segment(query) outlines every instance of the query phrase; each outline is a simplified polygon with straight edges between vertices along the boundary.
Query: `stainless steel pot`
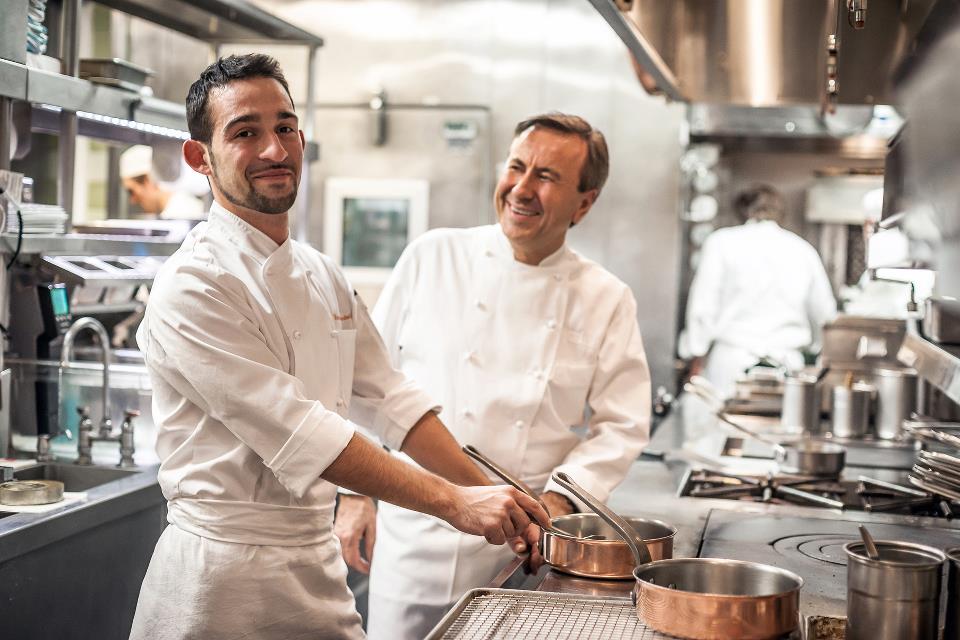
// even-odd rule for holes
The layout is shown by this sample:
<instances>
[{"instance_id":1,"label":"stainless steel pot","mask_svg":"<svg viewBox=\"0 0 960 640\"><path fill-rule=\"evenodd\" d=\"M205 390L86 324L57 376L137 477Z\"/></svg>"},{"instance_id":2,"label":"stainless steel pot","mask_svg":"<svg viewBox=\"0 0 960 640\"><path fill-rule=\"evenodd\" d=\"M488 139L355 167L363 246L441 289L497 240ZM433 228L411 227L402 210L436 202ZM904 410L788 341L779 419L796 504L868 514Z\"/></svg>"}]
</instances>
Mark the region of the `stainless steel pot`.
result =
<instances>
[{"instance_id":1,"label":"stainless steel pot","mask_svg":"<svg viewBox=\"0 0 960 640\"><path fill-rule=\"evenodd\" d=\"M778 568L751 562L704 558L668 559L645 563L641 563L643 540L638 538L624 519L607 508L563 473L553 473L553 479L590 507L621 535L632 551L637 565L634 570L635 586L633 596L638 618L654 630L667 634L697 640L727 640L731 638L762 640L777 638L793 631L798 627L799 593L804 581L798 575Z\"/></svg>"},{"instance_id":2,"label":"stainless steel pot","mask_svg":"<svg viewBox=\"0 0 960 640\"><path fill-rule=\"evenodd\" d=\"M870 407L876 389L872 386L864 383L856 383L851 386L839 385L833 387L831 395L831 431L834 436L841 438L857 438L866 435L869 429Z\"/></svg>"},{"instance_id":3,"label":"stainless steel pot","mask_svg":"<svg viewBox=\"0 0 960 640\"><path fill-rule=\"evenodd\" d=\"M800 431L807 434L818 434L820 430L820 398L818 382L815 376L804 374L793 374L785 376L783 383L783 396L781 410L781 424L785 429Z\"/></svg>"},{"instance_id":4,"label":"stainless steel pot","mask_svg":"<svg viewBox=\"0 0 960 640\"><path fill-rule=\"evenodd\" d=\"M847 556L847 616L846 639L851 640L900 640L908 637L914 640L935 640L938 636L940 590L942 568L946 558L943 552L933 548L910 543L878 540L875 544L880 556L875 561L868 556L863 542L852 542L843 546Z\"/></svg>"},{"instance_id":5,"label":"stainless steel pot","mask_svg":"<svg viewBox=\"0 0 960 640\"><path fill-rule=\"evenodd\" d=\"M889 369L878 369L873 372L875 385L877 389L877 407L875 419L875 431L878 438L885 439L896 439L902 434L904 420L910 418L912 412L916 409L917 385L917 377L915 372Z\"/></svg>"},{"instance_id":6,"label":"stainless steel pot","mask_svg":"<svg viewBox=\"0 0 960 640\"><path fill-rule=\"evenodd\" d=\"M734 421L720 408L722 403L711 390L702 385L692 381L684 385L685 390L695 395L715 409L715 414L722 422L748 437L765 443L773 447L777 461L784 472L827 477L838 477L845 465L846 449L840 445L810 438L803 438L795 441L779 442L758 433Z\"/></svg>"},{"instance_id":7,"label":"stainless steel pot","mask_svg":"<svg viewBox=\"0 0 960 640\"><path fill-rule=\"evenodd\" d=\"M960 640L960 547L955 547L945 551L948 562L947 611L943 640Z\"/></svg>"}]
</instances>

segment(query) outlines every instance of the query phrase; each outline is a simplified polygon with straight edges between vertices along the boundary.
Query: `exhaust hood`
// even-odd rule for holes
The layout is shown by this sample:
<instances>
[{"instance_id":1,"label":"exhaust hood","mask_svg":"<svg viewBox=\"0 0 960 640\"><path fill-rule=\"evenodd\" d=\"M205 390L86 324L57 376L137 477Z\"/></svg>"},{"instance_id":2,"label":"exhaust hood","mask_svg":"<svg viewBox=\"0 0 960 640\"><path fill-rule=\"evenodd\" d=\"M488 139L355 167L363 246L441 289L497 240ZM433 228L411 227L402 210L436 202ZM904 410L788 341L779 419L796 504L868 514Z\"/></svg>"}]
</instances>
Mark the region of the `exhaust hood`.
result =
<instances>
[{"instance_id":1,"label":"exhaust hood","mask_svg":"<svg viewBox=\"0 0 960 640\"><path fill-rule=\"evenodd\" d=\"M832 111L837 104L850 105L889 104L892 100L892 79L896 68L910 51L913 41L937 0L821 0L819 0L589 0L631 52L640 82L648 92L660 94L677 101L760 107L795 105L820 105L824 111Z\"/></svg>"}]
</instances>

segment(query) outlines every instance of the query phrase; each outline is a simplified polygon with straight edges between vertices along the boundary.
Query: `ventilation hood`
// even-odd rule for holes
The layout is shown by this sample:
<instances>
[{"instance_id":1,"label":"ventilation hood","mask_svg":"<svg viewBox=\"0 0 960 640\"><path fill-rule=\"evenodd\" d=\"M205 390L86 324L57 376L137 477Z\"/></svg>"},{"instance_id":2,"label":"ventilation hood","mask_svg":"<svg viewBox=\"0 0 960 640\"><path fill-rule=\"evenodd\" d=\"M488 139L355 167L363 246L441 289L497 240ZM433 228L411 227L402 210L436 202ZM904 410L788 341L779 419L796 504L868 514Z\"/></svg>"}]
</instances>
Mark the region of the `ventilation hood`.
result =
<instances>
[{"instance_id":1,"label":"ventilation hood","mask_svg":"<svg viewBox=\"0 0 960 640\"><path fill-rule=\"evenodd\" d=\"M924 22L930 17L936 0L589 0L630 50L640 82L646 90L679 101L760 107L819 104L827 112L837 105L891 104L894 72L911 49Z\"/></svg>"}]
</instances>

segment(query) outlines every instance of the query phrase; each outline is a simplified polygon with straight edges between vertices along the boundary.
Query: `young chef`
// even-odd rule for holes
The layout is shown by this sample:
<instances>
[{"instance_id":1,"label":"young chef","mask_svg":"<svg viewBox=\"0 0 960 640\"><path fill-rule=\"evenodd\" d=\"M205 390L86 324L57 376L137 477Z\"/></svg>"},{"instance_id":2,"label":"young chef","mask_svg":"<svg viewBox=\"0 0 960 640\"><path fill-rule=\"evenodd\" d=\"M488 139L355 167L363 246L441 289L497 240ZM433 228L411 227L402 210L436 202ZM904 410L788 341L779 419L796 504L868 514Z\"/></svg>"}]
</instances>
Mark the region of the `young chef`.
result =
<instances>
[{"instance_id":1,"label":"young chef","mask_svg":"<svg viewBox=\"0 0 960 640\"><path fill-rule=\"evenodd\" d=\"M473 445L540 492L553 516L570 513L579 506L548 478L553 471L564 471L603 501L620 482L649 436L650 378L637 321L637 305L628 286L566 245L566 232L587 216L608 175L608 151L603 135L578 116L550 113L520 122L493 200L499 224L468 229L438 229L425 234L405 251L377 303L373 316L397 367L443 402L442 417L460 443ZM369 498L342 496L335 526L349 564L363 571L368 567L358 551L359 537L376 538L371 574L368 634L377 639L422 638L466 590L487 584L511 558L509 548L488 549L481 538L462 534L440 520L381 503L377 520ZM591 408L586 437L581 438L571 429L583 423L586 405Z\"/></svg>"},{"instance_id":2,"label":"young chef","mask_svg":"<svg viewBox=\"0 0 960 640\"><path fill-rule=\"evenodd\" d=\"M390 365L388 354L367 313L336 266L319 253L288 238L288 216L300 180L304 142L287 84L275 60L261 54L222 58L205 70L189 90L187 109L191 139L183 145L187 164L210 180L214 199L208 221L197 226L159 272L138 338L154 385L153 412L158 428L159 482L168 501L169 525L162 534L143 583L131 635L133 639L304 638L355 639L363 635L332 524L336 484L444 519L456 528L498 544L530 528L527 511L545 523L548 515L531 499L507 487L469 487L488 483L436 417L434 402ZM417 459L423 469L401 462L355 432L345 418L352 398L367 407L373 428L385 442Z\"/></svg>"}]
</instances>

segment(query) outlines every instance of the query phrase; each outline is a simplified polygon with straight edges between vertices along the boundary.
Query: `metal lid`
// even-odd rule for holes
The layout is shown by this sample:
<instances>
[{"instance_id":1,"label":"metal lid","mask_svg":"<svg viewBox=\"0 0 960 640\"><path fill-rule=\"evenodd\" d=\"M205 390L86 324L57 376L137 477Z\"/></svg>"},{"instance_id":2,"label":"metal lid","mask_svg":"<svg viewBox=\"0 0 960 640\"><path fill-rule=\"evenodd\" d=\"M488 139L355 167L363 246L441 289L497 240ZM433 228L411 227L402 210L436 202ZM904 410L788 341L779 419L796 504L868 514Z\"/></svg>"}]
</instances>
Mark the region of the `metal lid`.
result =
<instances>
[{"instance_id":1,"label":"metal lid","mask_svg":"<svg viewBox=\"0 0 960 640\"><path fill-rule=\"evenodd\" d=\"M919 569L939 567L947 559L943 552L935 548L917 544L897 541L886 541L876 540L876 545L880 556L880 560L872 560L867 556L863 542L852 542L845 545L844 549L850 559L872 565L906 569Z\"/></svg>"}]
</instances>

